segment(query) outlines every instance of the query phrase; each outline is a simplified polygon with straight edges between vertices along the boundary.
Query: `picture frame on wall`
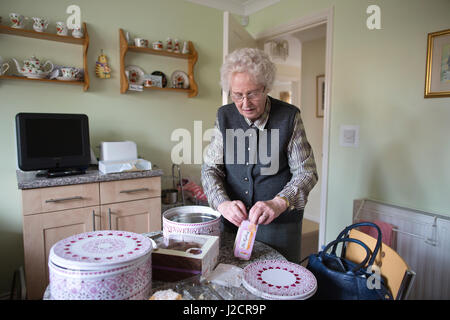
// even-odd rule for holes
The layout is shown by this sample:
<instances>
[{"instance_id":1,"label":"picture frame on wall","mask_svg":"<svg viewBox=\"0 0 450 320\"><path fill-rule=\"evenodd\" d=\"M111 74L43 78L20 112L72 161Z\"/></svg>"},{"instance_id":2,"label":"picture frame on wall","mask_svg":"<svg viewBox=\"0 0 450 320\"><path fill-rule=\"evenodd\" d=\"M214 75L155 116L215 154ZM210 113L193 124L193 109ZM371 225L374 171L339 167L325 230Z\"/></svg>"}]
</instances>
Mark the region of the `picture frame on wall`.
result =
<instances>
[{"instance_id":1,"label":"picture frame on wall","mask_svg":"<svg viewBox=\"0 0 450 320\"><path fill-rule=\"evenodd\" d=\"M425 84L425 91L424 98L446 97L450 97L450 29L440 31L431 33L428 34L427 49L426 73Z\"/></svg>"},{"instance_id":2,"label":"picture frame on wall","mask_svg":"<svg viewBox=\"0 0 450 320\"><path fill-rule=\"evenodd\" d=\"M325 117L324 116L324 103L325 83L325 75L321 74L323 75L320 75L316 76L316 117L321 118Z\"/></svg>"}]
</instances>

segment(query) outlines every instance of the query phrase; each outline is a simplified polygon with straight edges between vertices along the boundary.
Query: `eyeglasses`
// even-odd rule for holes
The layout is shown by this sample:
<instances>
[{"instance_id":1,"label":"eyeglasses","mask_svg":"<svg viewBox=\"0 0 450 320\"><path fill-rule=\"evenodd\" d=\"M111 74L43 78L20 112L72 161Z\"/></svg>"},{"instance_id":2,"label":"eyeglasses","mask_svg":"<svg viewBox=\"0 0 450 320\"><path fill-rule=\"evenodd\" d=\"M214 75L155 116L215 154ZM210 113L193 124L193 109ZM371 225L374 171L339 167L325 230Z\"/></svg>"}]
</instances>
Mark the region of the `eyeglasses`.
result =
<instances>
[{"instance_id":1,"label":"eyeglasses","mask_svg":"<svg viewBox=\"0 0 450 320\"><path fill-rule=\"evenodd\" d=\"M265 88L264 86L261 91L261 89L259 89L252 91L249 92L245 95L241 93L231 93L231 97L234 102L239 102L239 103L243 102L246 97L247 99L248 100L255 101L261 98L264 92Z\"/></svg>"}]
</instances>

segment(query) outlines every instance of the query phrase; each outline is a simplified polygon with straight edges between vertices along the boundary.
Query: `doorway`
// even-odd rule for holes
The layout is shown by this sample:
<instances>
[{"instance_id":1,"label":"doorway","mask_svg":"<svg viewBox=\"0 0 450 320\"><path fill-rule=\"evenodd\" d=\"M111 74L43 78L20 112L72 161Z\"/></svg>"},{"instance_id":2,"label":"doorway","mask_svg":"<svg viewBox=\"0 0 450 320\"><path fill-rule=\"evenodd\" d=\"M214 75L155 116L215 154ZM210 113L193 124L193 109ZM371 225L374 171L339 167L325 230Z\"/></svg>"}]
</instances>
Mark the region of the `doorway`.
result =
<instances>
[{"instance_id":1,"label":"doorway","mask_svg":"<svg viewBox=\"0 0 450 320\"><path fill-rule=\"evenodd\" d=\"M313 148L315 158L319 173L319 181L309 196L316 196L312 207L309 202L305 211L307 220L311 220L313 224L304 225L304 229L315 232L314 223L318 224L318 235L317 248L314 252L320 250L325 244L327 201L328 161L329 140L331 85L332 39L334 6L325 10L261 32L254 37L247 32L240 24L233 19L229 12L224 12L224 28L223 41L224 57L230 52L241 47L257 47L265 50L267 45L275 45L271 41L280 43L281 49L283 48L283 39L289 43L289 38L303 39L299 42L307 43L308 38L320 38L324 33L324 66L323 108L320 119L321 129L320 147ZM290 100L292 104L299 106L302 114L306 113L301 104L307 93L302 92L301 59L300 57L300 73L294 74L283 72L277 80L278 91L274 93L278 99L282 98L281 92L283 92L283 97ZM227 94L223 93L223 104L228 103ZM308 213L309 207L319 215ZM313 100L317 99L315 91ZM310 139L308 131L305 124L308 137ZM306 254L302 253L302 258Z\"/></svg>"}]
</instances>

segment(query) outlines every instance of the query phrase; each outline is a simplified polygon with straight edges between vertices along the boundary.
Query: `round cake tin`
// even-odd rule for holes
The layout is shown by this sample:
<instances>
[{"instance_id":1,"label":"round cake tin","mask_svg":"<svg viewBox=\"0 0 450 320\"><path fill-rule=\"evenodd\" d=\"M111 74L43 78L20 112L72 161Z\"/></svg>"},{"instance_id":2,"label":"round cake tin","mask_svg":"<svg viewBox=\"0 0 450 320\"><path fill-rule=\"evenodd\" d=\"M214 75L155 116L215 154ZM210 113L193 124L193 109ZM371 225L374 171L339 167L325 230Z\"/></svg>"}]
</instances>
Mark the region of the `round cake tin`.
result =
<instances>
[{"instance_id":1,"label":"round cake tin","mask_svg":"<svg viewBox=\"0 0 450 320\"><path fill-rule=\"evenodd\" d=\"M150 238L135 233L117 230L102 230L79 234L63 239L52 246L49 257L49 271L51 299L60 300L109 300L148 299L151 292L152 266L151 256L154 245Z\"/></svg>"},{"instance_id":2,"label":"round cake tin","mask_svg":"<svg viewBox=\"0 0 450 320\"><path fill-rule=\"evenodd\" d=\"M207 206L181 206L179 207L175 207L168 210L163 213L163 235L166 237L173 233L179 233L192 234L220 236L221 224L220 213Z\"/></svg>"}]
</instances>

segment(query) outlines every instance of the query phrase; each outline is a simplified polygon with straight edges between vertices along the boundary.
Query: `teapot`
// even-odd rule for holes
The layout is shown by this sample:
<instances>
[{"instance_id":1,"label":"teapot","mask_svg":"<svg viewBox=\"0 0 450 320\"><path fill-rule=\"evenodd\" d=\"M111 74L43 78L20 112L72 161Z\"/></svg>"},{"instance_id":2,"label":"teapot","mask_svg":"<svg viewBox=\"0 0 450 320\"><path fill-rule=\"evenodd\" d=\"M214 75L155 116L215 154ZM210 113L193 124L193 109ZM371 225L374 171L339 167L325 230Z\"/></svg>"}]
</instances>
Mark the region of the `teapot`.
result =
<instances>
[{"instance_id":1,"label":"teapot","mask_svg":"<svg viewBox=\"0 0 450 320\"><path fill-rule=\"evenodd\" d=\"M27 60L24 60L22 68L16 59L12 58L12 59L15 63L17 68L17 71L23 75L29 78L44 78L52 71L54 67L52 62L51 61L47 61L43 64L42 65L39 59L38 59L34 56ZM49 70L45 70L45 65L50 65L50 69Z\"/></svg>"}]
</instances>

